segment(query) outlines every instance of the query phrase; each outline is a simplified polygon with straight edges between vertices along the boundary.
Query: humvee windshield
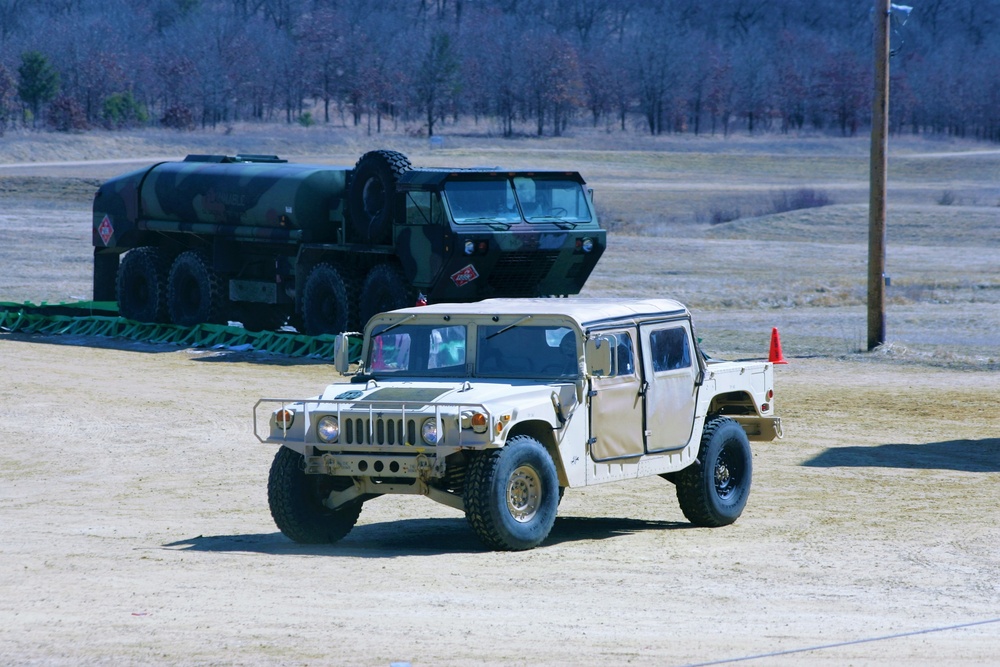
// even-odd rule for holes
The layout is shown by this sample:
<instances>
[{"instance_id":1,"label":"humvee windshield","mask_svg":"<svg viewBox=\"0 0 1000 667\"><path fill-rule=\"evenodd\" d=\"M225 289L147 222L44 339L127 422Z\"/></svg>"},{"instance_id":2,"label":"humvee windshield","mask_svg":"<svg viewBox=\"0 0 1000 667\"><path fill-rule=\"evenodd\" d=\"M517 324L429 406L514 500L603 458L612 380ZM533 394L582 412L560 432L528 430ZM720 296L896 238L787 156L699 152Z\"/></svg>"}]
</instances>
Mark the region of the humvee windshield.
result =
<instances>
[{"instance_id":1,"label":"humvee windshield","mask_svg":"<svg viewBox=\"0 0 1000 667\"><path fill-rule=\"evenodd\" d=\"M513 223L525 221L540 222L586 223L592 220L591 210L583 186L577 181L527 176L517 176L509 179L499 180L467 180L447 181L444 187L444 195L456 223L492 222Z\"/></svg>"},{"instance_id":2,"label":"humvee windshield","mask_svg":"<svg viewBox=\"0 0 1000 667\"><path fill-rule=\"evenodd\" d=\"M576 378L579 373L576 336L569 327L525 325L503 326L478 326L477 351L474 373L475 377L520 378L551 380ZM389 325L373 333L366 366L367 372L383 377L387 375L466 377L468 328L464 325L404 325Z\"/></svg>"}]
</instances>

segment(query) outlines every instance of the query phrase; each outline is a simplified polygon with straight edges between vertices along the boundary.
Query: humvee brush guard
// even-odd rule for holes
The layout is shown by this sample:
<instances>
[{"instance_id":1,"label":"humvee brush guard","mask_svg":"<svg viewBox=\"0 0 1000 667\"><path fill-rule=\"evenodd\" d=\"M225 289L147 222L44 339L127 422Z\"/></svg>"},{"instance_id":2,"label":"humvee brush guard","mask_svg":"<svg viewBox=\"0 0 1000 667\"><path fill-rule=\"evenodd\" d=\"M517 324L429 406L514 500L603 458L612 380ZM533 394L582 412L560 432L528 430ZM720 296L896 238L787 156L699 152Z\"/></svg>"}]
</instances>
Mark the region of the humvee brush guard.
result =
<instances>
[{"instance_id":1,"label":"humvee brush guard","mask_svg":"<svg viewBox=\"0 0 1000 667\"><path fill-rule=\"evenodd\" d=\"M749 440L770 440L781 436L780 418L774 416L772 363L712 361L700 352L688 309L673 300L499 299L472 304L442 304L377 314L366 325L361 367L349 384L330 384L322 395L307 399L261 399L254 408L255 433L260 441L279 445L267 486L271 513L281 531L298 543L332 543L344 537L357 522L363 503L384 494L419 494L463 511L475 533L491 549L520 550L535 547L550 533L563 490L657 474L674 484L682 513L697 526L722 526L736 521L747 502L753 469ZM341 339L337 368L346 372L346 334Z\"/></svg>"}]
</instances>

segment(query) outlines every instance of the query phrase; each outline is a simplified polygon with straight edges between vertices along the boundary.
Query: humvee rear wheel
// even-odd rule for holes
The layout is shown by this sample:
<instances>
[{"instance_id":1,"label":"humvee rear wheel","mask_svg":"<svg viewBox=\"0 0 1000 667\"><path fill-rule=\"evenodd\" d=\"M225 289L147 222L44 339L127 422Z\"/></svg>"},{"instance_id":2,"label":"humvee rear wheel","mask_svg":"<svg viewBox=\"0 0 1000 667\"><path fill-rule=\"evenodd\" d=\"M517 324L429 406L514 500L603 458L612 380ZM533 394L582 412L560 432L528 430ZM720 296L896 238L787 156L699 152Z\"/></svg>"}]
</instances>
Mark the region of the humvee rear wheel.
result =
<instances>
[{"instance_id":1,"label":"humvee rear wheel","mask_svg":"<svg viewBox=\"0 0 1000 667\"><path fill-rule=\"evenodd\" d=\"M171 322L184 326L190 326L202 323L217 323L223 321L224 297L220 279L213 268L207 254L199 250L190 250L179 254L171 266L168 282L168 308Z\"/></svg>"},{"instance_id":2,"label":"humvee rear wheel","mask_svg":"<svg viewBox=\"0 0 1000 667\"><path fill-rule=\"evenodd\" d=\"M729 418L719 417L708 422L704 428L697 462L674 474L678 501L685 516L696 526L717 527L734 523L745 507L750 491L752 475L752 454L746 433L739 424Z\"/></svg>"},{"instance_id":3,"label":"humvee rear wheel","mask_svg":"<svg viewBox=\"0 0 1000 667\"><path fill-rule=\"evenodd\" d=\"M367 275L361 289L359 303L360 326L363 327L371 317L378 313L414 305L407 300L408 293L406 280L401 271L396 266L386 263L374 265Z\"/></svg>"},{"instance_id":4,"label":"humvee rear wheel","mask_svg":"<svg viewBox=\"0 0 1000 667\"><path fill-rule=\"evenodd\" d=\"M349 303L345 284L338 271L327 263L319 263L310 273L306 281L303 294L303 323L306 335L315 335L327 333L335 334L347 331L349 322Z\"/></svg>"},{"instance_id":5,"label":"humvee rear wheel","mask_svg":"<svg viewBox=\"0 0 1000 667\"><path fill-rule=\"evenodd\" d=\"M283 446L278 451L271 466L268 482L268 499L271 515L280 531L295 542L307 544L335 543L347 535L357 522L362 508L361 501L355 501L335 510L328 509L323 502L333 490L342 490L352 484L348 478L338 478L325 475L307 475L304 470L303 456Z\"/></svg>"},{"instance_id":6,"label":"humvee rear wheel","mask_svg":"<svg viewBox=\"0 0 1000 667\"><path fill-rule=\"evenodd\" d=\"M464 497L467 520L477 535L488 547L503 550L524 550L534 548L547 537L554 523L560 496L559 482L553 461L543 446L536 439L526 436L514 436L505 447L484 452L471 462L467 476Z\"/></svg>"},{"instance_id":7,"label":"humvee rear wheel","mask_svg":"<svg viewBox=\"0 0 1000 667\"><path fill-rule=\"evenodd\" d=\"M146 246L133 249L126 253L122 259L116 275L115 286L120 315L128 319L144 322L165 322L167 318L167 278L169 267L169 259L165 251L156 247Z\"/></svg>"}]
</instances>

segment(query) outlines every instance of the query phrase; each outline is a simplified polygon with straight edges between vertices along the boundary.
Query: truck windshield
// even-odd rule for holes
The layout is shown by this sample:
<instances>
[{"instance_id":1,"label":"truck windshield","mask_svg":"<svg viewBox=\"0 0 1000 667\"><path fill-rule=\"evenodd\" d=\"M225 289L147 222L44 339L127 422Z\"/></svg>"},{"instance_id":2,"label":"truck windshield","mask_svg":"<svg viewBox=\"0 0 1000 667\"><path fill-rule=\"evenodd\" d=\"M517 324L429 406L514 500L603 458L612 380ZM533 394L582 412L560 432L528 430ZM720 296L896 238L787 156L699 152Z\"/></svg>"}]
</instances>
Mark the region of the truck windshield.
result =
<instances>
[{"instance_id":1,"label":"truck windshield","mask_svg":"<svg viewBox=\"0 0 1000 667\"><path fill-rule=\"evenodd\" d=\"M579 358L577 348L577 336L569 327L524 325L509 326L480 326L478 330L477 349L477 377L511 377L541 379L575 379L579 373Z\"/></svg>"},{"instance_id":2,"label":"truck windshield","mask_svg":"<svg viewBox=\"0 0 1000 667\"><path fill-rule=\"evenodd\" d=\"M465 374L466 346L466 327L462 325L408 325L394 326L390 325L374 332L371 340L366 367L367 371L376 375L461 376Z\"/></svg>"},{"instance_id":3,"label":"truck windshield","mask_svg":"<svg viewBox=\"0 0 1000 667\"><path fill-rule=\"evenodd\" d=\"M447 181L444 187L444 195L456 223L500 222L510 224L524 221L566 223L572 225L590 222L592 217L588 199L581 183L572 180L526 176L517 176L511 179Z\"/></svg>"}]
</instances>

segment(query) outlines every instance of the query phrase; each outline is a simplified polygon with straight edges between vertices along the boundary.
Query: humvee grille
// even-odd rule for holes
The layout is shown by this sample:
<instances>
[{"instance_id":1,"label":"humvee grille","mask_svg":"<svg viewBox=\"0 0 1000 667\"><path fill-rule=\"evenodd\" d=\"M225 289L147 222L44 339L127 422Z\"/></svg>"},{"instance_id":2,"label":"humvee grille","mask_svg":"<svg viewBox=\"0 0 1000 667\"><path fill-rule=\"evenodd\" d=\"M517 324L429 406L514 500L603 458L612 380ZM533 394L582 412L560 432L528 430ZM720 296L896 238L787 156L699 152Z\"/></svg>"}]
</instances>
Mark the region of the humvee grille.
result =
<instances>
[{"instance_id":1,"label":"humvee grille","mask_svg":"<svg viewBox=\"0 0 1000 667\"><path fill-rule=\"evenodd\" d=\"M502 255L488 279L489 286L496 290L502 290L505 296L514 297L532 297L539 296L538 287L542 280L548 276L559 255L559 251L547 252L513 252Z\"/></svg>"},{"instance_id":2,"label":"humvee grille","mask_svg":"<svg viewBox=\"0 0 1000 667\"><path fill-rule=\"evenodd\" d=\"M400 418L376 418L372 420L365 418L346 418L343 425L343 443L350 445L397 445L404 444L411 445L416 444L416 422L411 419L405 421Z\"/></svg>"}]
</instances>

